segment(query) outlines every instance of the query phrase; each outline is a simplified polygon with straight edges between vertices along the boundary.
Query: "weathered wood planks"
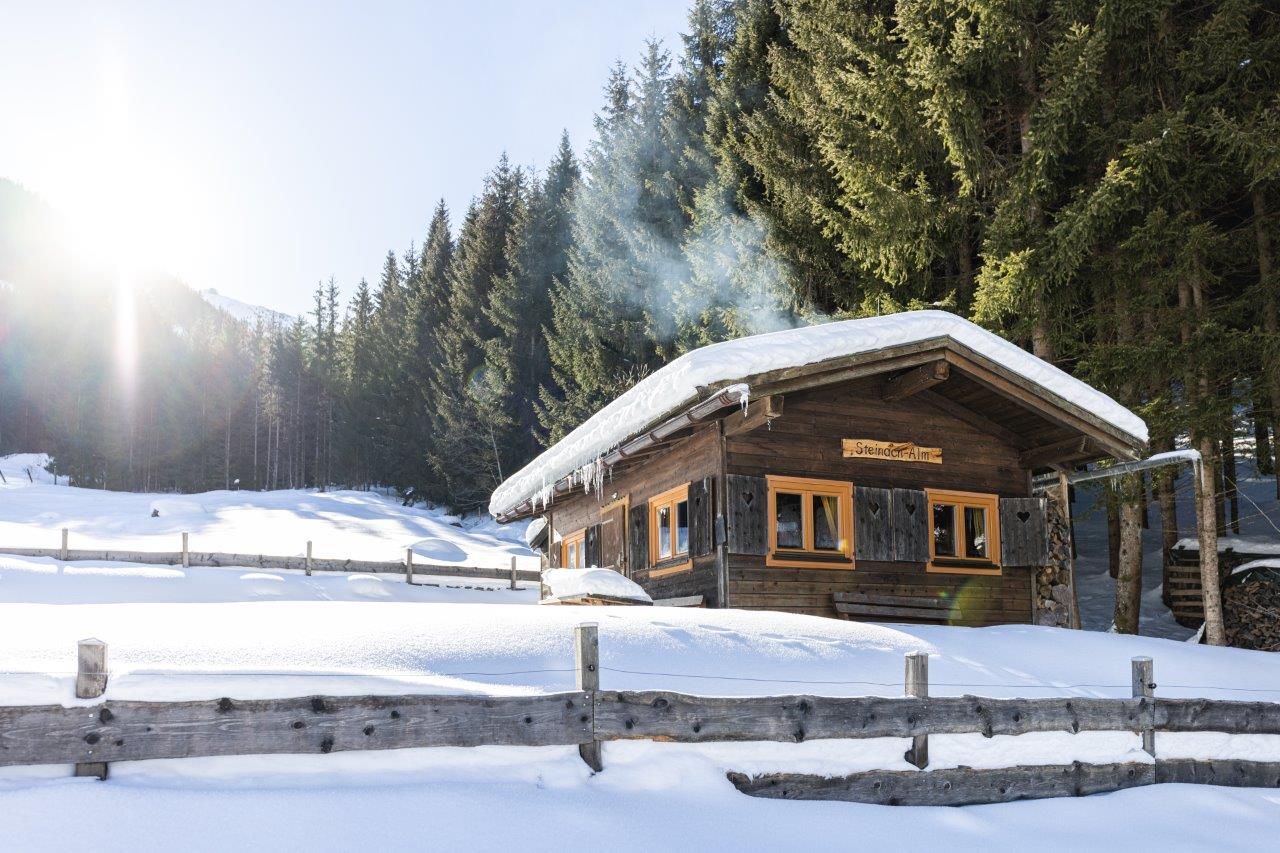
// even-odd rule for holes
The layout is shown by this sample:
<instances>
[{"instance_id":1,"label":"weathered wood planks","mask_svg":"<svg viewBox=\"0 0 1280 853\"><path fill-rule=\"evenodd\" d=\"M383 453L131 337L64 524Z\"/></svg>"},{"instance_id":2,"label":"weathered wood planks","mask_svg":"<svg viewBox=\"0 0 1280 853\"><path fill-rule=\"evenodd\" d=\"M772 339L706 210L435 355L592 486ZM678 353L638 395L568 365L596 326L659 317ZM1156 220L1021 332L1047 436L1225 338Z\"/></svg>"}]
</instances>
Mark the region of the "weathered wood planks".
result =
<instances>
[{"instance_id":1,"label":"weathered wood planks","mask_svg":"<svg viewBox=\"0 0 1280 853\"><path fill-rule=\"evenodd\" d=\"M999 502L1001 559L1004 566L1044 566L1048 559L1048 539L1046 521L1046 499L1039 497L1024 498L1001 498Z\"/></svg>"},{"instance_id":2,"label":"weathered wood planks","mask_svg":"<svg viewBox=\"0 0 1280 853\"><path fill-rule=\"evenodd\" d=\"M892 494L891 489L854 485L854 555L856 560L890 561L894 559L891 522Z\"/></svg>"},{"instance_id":3,"label":"weathered wood planks","mask_svg":"<svg viewBox=\"0 0 1280 853\"><path fill-rule=\"evenodd\" d=\"M1153 727L1158 731L1185 732L1219 731L1240 734L1280 734L1280 703L1199 699L1155 698Z\"/></svg>"},{"instance_id":4,"label":"weathered wood planks","mask_svg":"<svg viewBox=\"0 0 1280 853\"><path fill-rule=\"evenodd\" d=\"M767 520L768 492L767 481L762 477L728 474L725 478L727 487L728 551L732 554L763 556L768 550L768 533Z\"/></svg>"},{"instance_id":5,"label":"weathered wood planks","mask_svg":"<svg viewBox=\"0 0 1280 853\"><path fill-rule=\"evenodd\" d=\"M936 806L958 806L1057 797L1080 796L1154 784L1156 780L1156 765L1145 763L1075 764L981 769L963 768L928 771L877 771L840 777L828 777L800 774L769 774L750 776L740 773L729 773L728 778L741 792L761 798L800 800L832 800L883 805Z\"/></svg>"},{"instance_id":6,"label":"weathered wood planks","mask_svg":"<svg viewBox=\"0 0 1280 853\"><path fill-rule=\"evenodd\" d=\"M657 739L684 742L733 741L768 741L799 742L812 739L890 737L978 732L988 737L1051 731L1140 731L1150 718L1151 704L1141 700L1077 698L1023 699L994 699L974 696L925 698L785 696L761 697L707 697L660 691L631 692L603 691L595 709L596 733L599 739Z\"/></svg>"},{"instance_id":7,"label":"weathered wood planks","mask_svg":"<svg viewBox=\"0 0 1280 853\"><path fill-rule=\"evenodd\" d=\"M113 700L98 705L68 708L56 705L0 707L0 765L78 763L225 755L306 753L436 746L520 745L568 745L591 742L593 706L586 691L513 697L461 696L319 696L265 700L217 700L163 703Z\"/></svg>"}]
</instances>

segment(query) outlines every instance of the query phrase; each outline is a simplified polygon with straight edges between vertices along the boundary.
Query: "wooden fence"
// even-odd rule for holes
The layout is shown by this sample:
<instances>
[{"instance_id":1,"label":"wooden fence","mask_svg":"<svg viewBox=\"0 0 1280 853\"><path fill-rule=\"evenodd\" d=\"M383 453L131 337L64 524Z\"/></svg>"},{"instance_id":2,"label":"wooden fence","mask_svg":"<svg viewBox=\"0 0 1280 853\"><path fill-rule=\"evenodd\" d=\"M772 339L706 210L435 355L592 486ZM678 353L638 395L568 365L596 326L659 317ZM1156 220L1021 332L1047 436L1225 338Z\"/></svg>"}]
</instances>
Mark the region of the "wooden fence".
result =
<instances>
[{"instance_id":1,"label":"wooden fence","mask_svg":"<svg viewBox=\"0 0 1280 853\"><path fill-rule=\"evenodd\" d=\"M1162 760L1155 757L1158 732L1226 732L1236 734L1280 734L1280 703L1153 697L1151 659L1134 658L1132 699L1067 697L999 699L974 696L929 697L919 663L907 662L906 697L830 697L809 695L712 697L671 692L602 690L596 626L583 624L576 629L576 689L560 693L517 696L398 695L390 696L325 696L248 700L226 698L185 702L107 701L91 706L0 706L0 765L77 764L77 774L106 777L108 762L144 759L286 753L297 754L436 746L521 745L577 745L584 760L596 771L604 769L601 742L638 738L677 742L746 741L800 742L813 739L890 737L911 739L906 758L921 768L928 766L928 736L942 734L1016 735L1043 732L1129 731L1139 734L1154 760L1140 762L871 772L831 778L798 774L728 775L744 794L782 799L831 799L883 804L957 805L1093 793L1164 782L1280 787L1280 762L1221 760ZM102 696L108 681L105 644L92 640L81 643L76 693L81 699Z\"/></svg>"},{"instance_id":2,"label":"wooden fence","mask_svg":"<svg viewBox=\"0 0 1280 853\"><path fill-rule=\"evenodd\" d=\"M398 561L377 561L312 557L312 542L307 541L304 556L275 556L271 555L192 551L188 547L188 534L182 533L182 549L177 551L143 551L100 549L72 549L68 547L68 531L64 528L62 532L62 544L60 548L0 547L0 554L31 557L47 557L64 561L98 560L150 564L208 567L238 567L300 570L309 575L312 571L403 574L409 583L414 583L414 573L442 576L509 580L514 590L517 581L539 582L541 577L539 569L518 569L516 556L511 558L509 568L473 567L445 564L416 562L412 549L406 549L405 559Z\"/></svg>"}]
</instances>

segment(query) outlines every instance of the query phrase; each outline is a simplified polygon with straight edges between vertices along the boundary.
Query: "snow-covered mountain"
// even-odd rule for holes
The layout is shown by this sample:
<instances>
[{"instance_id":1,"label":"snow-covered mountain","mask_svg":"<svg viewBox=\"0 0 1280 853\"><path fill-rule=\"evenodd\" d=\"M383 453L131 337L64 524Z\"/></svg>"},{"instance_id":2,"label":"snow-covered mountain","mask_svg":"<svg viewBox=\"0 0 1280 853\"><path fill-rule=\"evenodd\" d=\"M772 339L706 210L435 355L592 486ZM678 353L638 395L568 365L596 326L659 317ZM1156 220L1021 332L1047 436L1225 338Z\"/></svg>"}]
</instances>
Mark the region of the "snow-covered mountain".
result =
<instances>
[{"instance_id":1,"label":"snow-covered mountain","mask_svg":"<svg viewBox=\"0 0 1280 853\"><path fill-rule=\"evenodd\" d=\"M253 324L260 320L267 325L287 326L292 324L295 318L291 315L261 306L249 304L221 294L214 287L198 292L207 303L239 320Z\"/></svg>"}]
</instances>

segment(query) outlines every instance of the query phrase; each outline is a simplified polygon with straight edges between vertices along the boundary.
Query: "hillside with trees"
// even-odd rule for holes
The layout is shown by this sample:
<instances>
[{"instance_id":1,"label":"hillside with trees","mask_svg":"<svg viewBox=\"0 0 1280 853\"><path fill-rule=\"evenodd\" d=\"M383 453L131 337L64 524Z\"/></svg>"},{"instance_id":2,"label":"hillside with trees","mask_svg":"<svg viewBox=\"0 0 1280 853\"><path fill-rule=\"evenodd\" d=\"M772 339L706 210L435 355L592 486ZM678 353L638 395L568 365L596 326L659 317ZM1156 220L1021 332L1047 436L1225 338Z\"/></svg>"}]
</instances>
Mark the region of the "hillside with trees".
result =
<instances>
[{"instance_id":1,"label":"hillside with trees","mask_svg":"<svg viewBox=\"0 0 1280 853\"><path fill-rule=\"evenodd\" d=\"M1224 526L1231 524L1236 436L1249 435L1263 472L1274 473L1280 398L1280 276L1275 258L1280 216L1280 11L1267 2L847 2L843 0L697 0L682 45L639 44L637 62L608 69L593 139L576 153L566 137L544 170L497 162L464 212L436 204L419 246L387 252L378 281L320 284L310 314L287 327L249 326L211 309L176 281L146 282L134 296L141 347L131 384L116 371L109 328L121 299L102 270L81 268L50 213L12 184L0 189L0 453L46 449L79 485L186 490L382 484L465 510L481 505L495 485L644 374L704 343L806 323L934 305L970 317L1110 393L1149 420L1155 452L1186 438L1221 465ZM1158 479L1153 500L1172 518L1173 485Z\"/></svg>"}]
</instances>

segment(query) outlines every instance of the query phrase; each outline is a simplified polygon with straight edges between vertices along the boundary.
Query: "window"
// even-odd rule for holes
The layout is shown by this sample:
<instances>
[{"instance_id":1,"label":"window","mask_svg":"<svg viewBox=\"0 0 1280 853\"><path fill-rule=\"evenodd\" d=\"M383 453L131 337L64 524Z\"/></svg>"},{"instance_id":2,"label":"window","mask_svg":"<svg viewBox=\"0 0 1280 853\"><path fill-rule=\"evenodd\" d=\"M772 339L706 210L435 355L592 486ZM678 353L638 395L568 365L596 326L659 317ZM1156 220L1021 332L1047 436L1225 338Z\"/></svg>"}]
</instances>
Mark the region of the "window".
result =
<instances>
[{"instance_id":1,"label":"window","mask_svg":"<svg viewBox=\"0 0 1280 853\"><path fill-rule=\"evenodd\" d=\"M994 495L936 490L928 490L932 524L929 571L954 573L999 574L998 498Z\"/></svg>"},{"instance_id":2,"label":"window","mask_svg":"<svg viewBox=\"0 0 1280 853\"><path fill-rule=\"evenodd\" d=\"M688 483L653 497L649 500L650 524L650 548L652 567L649 577L658 577L687 570L693 566L689 556L689 522Z\"/></svg>"},{"instance_id":3,"label":"window","mask_svg":"<svg viewBox=\"0 0 1280 853\"><path fill-rule=\"evenodd\" d=\"M823 568L852 568L852 484L845 482L776 476L769 476L769 552L765 561L770 566Z\"/></svg>"},{"instance_id":4,"label":"window","mask_svg":"<svg viewBox=\"0 0 1280 853\"><path fill-rule=\"evenodd\" d=\"M568 536L562 541L561 550L561 567L579 569L586 567L585 544L585 528Z\"/></svg>"}]
</instances>

